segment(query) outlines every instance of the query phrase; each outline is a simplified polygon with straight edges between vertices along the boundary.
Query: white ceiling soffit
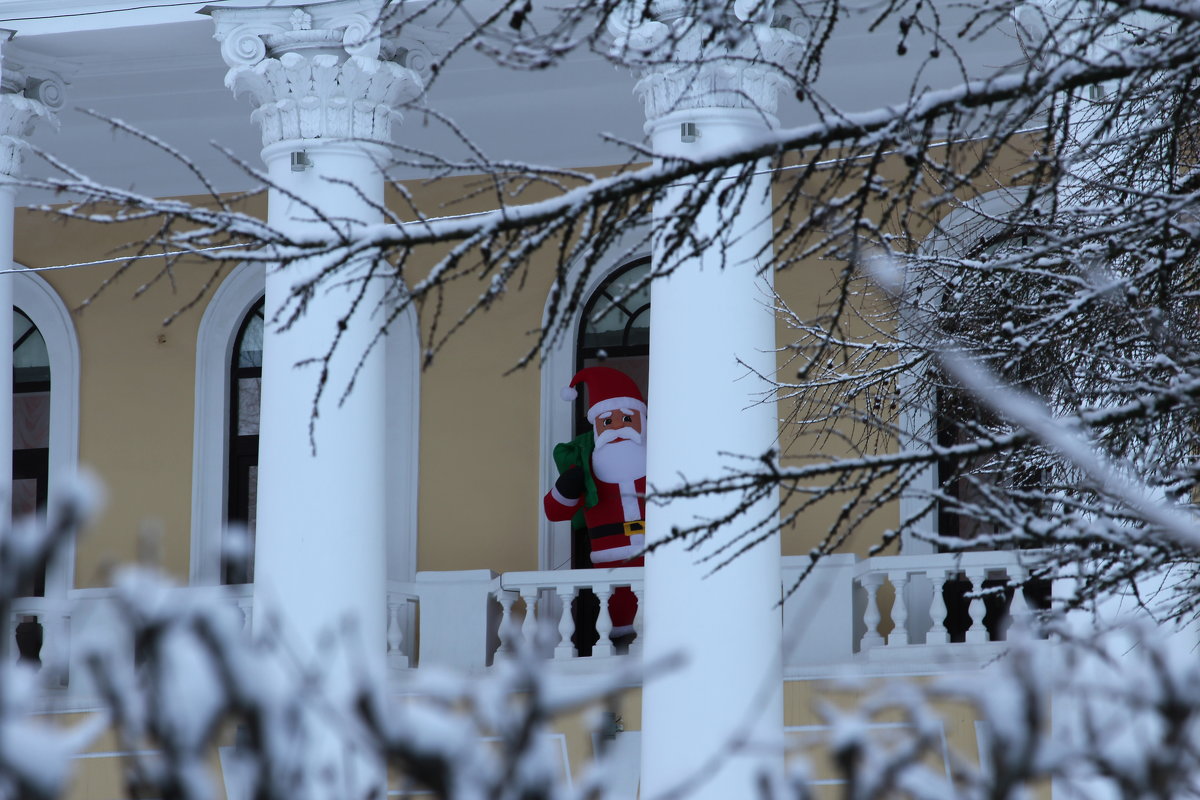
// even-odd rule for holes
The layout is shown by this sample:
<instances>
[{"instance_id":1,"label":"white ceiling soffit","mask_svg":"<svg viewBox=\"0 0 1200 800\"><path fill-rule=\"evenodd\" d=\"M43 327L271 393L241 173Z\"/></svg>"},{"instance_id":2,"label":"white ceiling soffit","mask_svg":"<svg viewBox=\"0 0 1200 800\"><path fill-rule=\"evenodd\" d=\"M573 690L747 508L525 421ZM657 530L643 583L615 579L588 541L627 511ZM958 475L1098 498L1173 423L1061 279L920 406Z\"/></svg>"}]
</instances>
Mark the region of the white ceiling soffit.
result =
<instances>
[{"instance_id":1,"label":"white ceiling soffit","mask_svg":"<svg viewBox=\"0 0 1200 800\"><path fill-rule=\"evenodd\" d=\"M241 190L254 186L256 180L214 145L257 168L260 139L247 102L233 97L223 84L225 70L210 19L195 12L218 2L174 2L170 0L85 0L49 3L44 0L0 0L0 27L17 30L16 46L62 63L70 82L60 130L39 129L32 142L98 180L157 196L199 193L201 188L186 170L150 147L81 112L80 108L121 119L171 144L201 165L221 191ZM464 51L442 73L426 98L430 106L450 116L490 157L571 167L624 162L630 152L602 136L643 142L641 106L632 94L634 76L591 52L576 53L561 67L535 72L518 72L498 67L474 51ZM843 110L859 110L899 102L907 95L918 60L897 57L895 29L869 34L864 23L850 25L828 45L819 91ZM409 111L403 124L395 127L395 143L419 150L444 151L452 138L443 126L417 111ZM975 76L1011 64L1018 54L1011 38L999 32L963 49ZM922 73L919 84L937 86L954 82L959 74L954 59L944 58ZM784 99L779 114L785 126L811 121L813 114L794 99ZM228 5L264 5L239 0ZM28 169L39 170L34 158ZM956 30L949 20L944 30Z\"/></svg>"}]
</instances>

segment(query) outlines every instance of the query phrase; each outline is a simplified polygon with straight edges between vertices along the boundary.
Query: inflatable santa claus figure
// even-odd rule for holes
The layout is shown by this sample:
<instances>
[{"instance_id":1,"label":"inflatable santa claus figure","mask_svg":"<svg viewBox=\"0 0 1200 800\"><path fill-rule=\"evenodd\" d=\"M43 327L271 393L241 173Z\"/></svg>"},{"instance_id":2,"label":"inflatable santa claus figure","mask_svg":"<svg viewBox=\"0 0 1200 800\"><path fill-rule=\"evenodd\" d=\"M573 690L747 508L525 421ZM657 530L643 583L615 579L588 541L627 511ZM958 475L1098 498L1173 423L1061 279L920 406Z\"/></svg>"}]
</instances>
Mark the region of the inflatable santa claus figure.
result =
<instances>
[{"instance_id":1,"label":"inflatable santa claus figure","mask_svg":"<svg viewBox=\"0 0 1200 800\"><path fill-rule=\"evenodd\" d=\"M563 393L564 400L575 400L580 383L586 385L588 406L586 417L592 429L554 448L554 458L561 476L544 498L545 513L551 521L569 520L582 512L590 543L590 556L593 567L642 566L644 543L646 452L645 447L646 405L636 384L625 374L609 367L589 367L578 372ZM638 601L631 591L623 587L614 592L609 604L614 639L632 633Z\"/></svg>"}]
</instances>

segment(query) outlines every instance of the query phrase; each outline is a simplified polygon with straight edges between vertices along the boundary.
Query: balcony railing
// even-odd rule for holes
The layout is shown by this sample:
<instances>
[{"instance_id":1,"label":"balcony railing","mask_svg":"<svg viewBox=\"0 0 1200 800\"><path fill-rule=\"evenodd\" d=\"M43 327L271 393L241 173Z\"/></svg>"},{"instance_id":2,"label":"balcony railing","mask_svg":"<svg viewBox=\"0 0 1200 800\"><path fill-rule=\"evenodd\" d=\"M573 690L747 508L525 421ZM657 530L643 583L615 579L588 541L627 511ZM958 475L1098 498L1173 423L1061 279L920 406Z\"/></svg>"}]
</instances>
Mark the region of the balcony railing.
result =
<instances>
[{"instance_id":1,"label":"balcony railing","mask_svg":"<svg viewBox=\"0 0 1200 800\"><path fill-rule=\"evenodd\" d=\"M862 595L862 616L855 648L864 654L879 648L893 652L903 648L985 644L1004 640L1010 623L1028 623L1035 609L1047 606L1050 586L1043 580L1029 580L1031 568L1036 564L1037 553L1014 551L987 551L910 556L875 557L858 563L855 582ZM885 589L888 603L881 602Z\"/></svg>"},{"instance_id":2,"label":"balcony railing","mask_svg":"<svg viewBox=\"0 0 1200 800\"><path fill-rule=\"evenodd\" d=\"M643 599L642 567L624 567L605 570L572 570L505 573L491 594L500 607L497 653L503 654L512 650L518 635L526 641L537 641L539 628L557 633L557 640L539 642L545 654L559 662L581 657L602 657L640 651L644 634L640 610ZM633 621L633 633L614 635L609 603L614 593L628 591L636 597L639 611ZM516 613L519 604L521 615L519 622Z\"/></svg>"},{"instance_id":3,"label":"balcony railing","mask_svg":"<svg viewBox=\"0 0 1200 800\"><path fill-rule=\"evenodd\" d=\"M1006 551L858 558L849 554L823 559L793 592L793 585L808 563L806 558L783 559L785 668L791 676L827 674L836 665L862 663L880 672L919 661L928 665L981 663L994 655L1011 619L1020 619L1048 601L1048 585L1027 582L1036 554ZM539 654L554 664L585 670L604 669L611 658L639 657L645 638L655 633L644 628L640 608L630 632L614 635L608 600L617 592L632 592L640 606L645 603L642 568L514 572L499 576L486 570L420 573L414 582L388 582L386 656L393 675L426 665L482 670L513 651L521 641L534 642ZM23 598L11 607L8 623L9 652L43 668L44 688L51 693L87 696L89 689L72 642L105 624L103 617L116 611L113 591L104 588L73 591L68 598ZM242 612L243 625L250 630L253 612L251 586L230 586L220 590Z\"/></svg>"}]
</instances>

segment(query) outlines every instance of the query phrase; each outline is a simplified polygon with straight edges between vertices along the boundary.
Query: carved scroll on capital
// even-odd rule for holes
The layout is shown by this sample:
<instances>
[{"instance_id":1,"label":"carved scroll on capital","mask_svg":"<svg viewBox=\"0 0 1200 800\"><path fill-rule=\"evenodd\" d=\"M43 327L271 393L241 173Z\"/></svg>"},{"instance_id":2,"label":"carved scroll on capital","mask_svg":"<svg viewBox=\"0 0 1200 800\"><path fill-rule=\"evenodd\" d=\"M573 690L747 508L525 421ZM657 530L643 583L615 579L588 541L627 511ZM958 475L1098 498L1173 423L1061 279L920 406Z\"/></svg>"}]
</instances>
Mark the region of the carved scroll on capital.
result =
<instances>
[{"instance_id":1,"label":"carved scroll on capital","mask_svg":"<svg viewBox=\"0 0 1200 800\"><path fill-rule=\"evenodd\" d=\"M267 49L264 36L271 32L260 25L242 25L223 32L219 27L215 36L221 44L221 55L226 64L232 68L255 65L267 57ZM283 31L282 27L276 30Z\"/></svg>"},{"instance_id":2,"label":"carved scroll on capital","mask_svg":"<svg viewBox=\"0 0 1200 800\"><path fill-rule=\"evenodd\" d=\"M328 24L329 28L342 31L342 45L346 52L353 56L373 59L377 59L380 53L382 33L375 24L374 19L369 19L361 14L352 14L332 20Z\"/></svg>"},{"instance_id":3,"label":"carved scroll on capital","mask_svg":"<svg viewBox=\"0 0 1200 800\"><path fill-rule=\"evenodd\" d=\"M47 75L40 77L31 77L27 79L24 95L28 98L39 102L50 111L58 111L65 105L65 81L57 75Z\"/></svg>"},{"instance_id":4,"label":"carved scroll on capital","mask_svg":"<svg viewBox=\"0 0 1200 800\"><path fill-rule=\"evenodd\" d=\"M391 136L391 121L398 116L398 109L424 91L423 77L430 75L445 35L406 24L399 34L379 29L386 21L384 0L337 0L300 6L210 7L206 10L215 20L223 57L230 67L225 83L236 94L248 95L256 108L251 117L262 126L264 146L281 140L324 137L387 142Z\"/></svg>"}]
</instances>

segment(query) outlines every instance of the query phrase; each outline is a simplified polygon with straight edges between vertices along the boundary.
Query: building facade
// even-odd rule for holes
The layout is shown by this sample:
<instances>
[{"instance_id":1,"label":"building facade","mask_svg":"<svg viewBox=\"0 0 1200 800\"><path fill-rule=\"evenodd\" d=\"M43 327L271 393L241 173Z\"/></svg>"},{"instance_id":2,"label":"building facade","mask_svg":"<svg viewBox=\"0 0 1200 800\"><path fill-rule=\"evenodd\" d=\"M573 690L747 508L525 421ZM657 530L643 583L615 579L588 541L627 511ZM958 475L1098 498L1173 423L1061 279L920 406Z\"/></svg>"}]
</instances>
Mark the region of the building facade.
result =
<instances>
[{"instance_id":1,"label":"building facade","mask_svg":"<svg viewBox=\"0 0 1200 800\"><path fill-rule=\"evenodd\" d=\"M545 654L552 669L585 679L632 659L657 659L685 649L693 661L671 680L631 688L622 701L618 757L630 766L619 796L652 795L684 779L692 764L675 756L684 740L698 753L719 752L753 707L749 736L776 753L730 757L698 797L741 796L761 769L781 769L783 744L823 730L813 702L847 667L874 676L982 669L1004 649L997 619L1027 609L1021 591L999 609L961 597L989 582L1022 582L1029 567L1012 550L946 554L914 540L880 557L851 541L789 594L837 509L822 507L713 576L696 566L696 553L666 547L644 567L591 571L568 525L545 520L540 500L557 478L550 449L578 432L580 409L559 396L575 371L604 361L633 375L649 399L650 480L666 485L687 464L698 478L724 469L728 452L764 452L780 439L779 412L761 380L787 358L775 349L788 333L772 313L757 260L769 251L773 196L766 170L739 215L725 220L716 206L701 209L695 225L726 229L719 257L682 260L670 278L638 289L647 270L674 257L634 229L621 253L587 274L577 306L541 357L514 371L555 300L559 276L551 247L531 253L523 285L454 332L425 367L434 320L428 312L400 314L379 343L369 312L343 319L357 284L321 290L296 324L282 327L296 283L327 265L299 260L283 273L254 260L218 272L200 255L164 256L138 250L158 223L133 217L109 224L61 218L53 197L12 179L47 175L43 150L99 180L150 196L209 202L186 164L110 120L116 117L180 148L232 207L298 237L326 230L318 216L342 220L349 235L368 232L413 208L446 208L445 218L489 213L495 205L465 167L428 182L397 165L389 183L379 165L395 158L391 140L420 150L436 137L411 109L403 125L391 113L424 92L458 113L487 146L512 147L514 157L610 174L625 156L593 133L640 138L643 125L656 153L688 157L746 141L791 113L785 78L727 69L728 46L691 42L692 57L719 64L705 93L659 64L632 76L586 60L567 69L564 85L512 85L476 60L436 77L426 70L450 36L433 25L410 42L370 36L379 3L345 0L286 7L172 2L136 11L108 2L74 2L46 16L31 2L7 0L0 9L16 36L4 52L6 175L0 244L15 267L0 283L0 315L13 326L11 412L13 514L49 504L82 466L106 486L106 508L12 609L10 653L43 664L40 711L73 719L104 708L78 646L113 604L112 572L120 563L151 563L188 588L221 586L253 632L273 608L310 652L346 616L354 618L401 696L415 671L441 666L483 674L547 620L560 635ZM813 257L778 275L773 288L801 316L816 317L842 266ZM73 798L118 798L121 746L105 739L79 758ZM633 644L610 642L606 598L626 586L642 599ZM594 756L592 732L572 718L555 732L565 774L577 773ZM327 393L318 401L313 370L296 369L334 330L345 332ZM670 504L646 512L658 531L723 513L723 507ZM461 280L444 288L448 316L470 307L481 286ZM968 716L943 732L955 748L978 748ZM801 35L778 25L768 32L779 52L801 45ZM258 178L268 175L272 191L239 198ZM718 435L697 437L713 415L725 420ZM670 196L655 209L660 224L672 211ZM887 87L862 88L865 106ZM231 798L241 791L230 771L225 788ZM853 88L854 59L840 55ZM897 524L907 499L895 499Z\"/></svg>"}]
</instances>

